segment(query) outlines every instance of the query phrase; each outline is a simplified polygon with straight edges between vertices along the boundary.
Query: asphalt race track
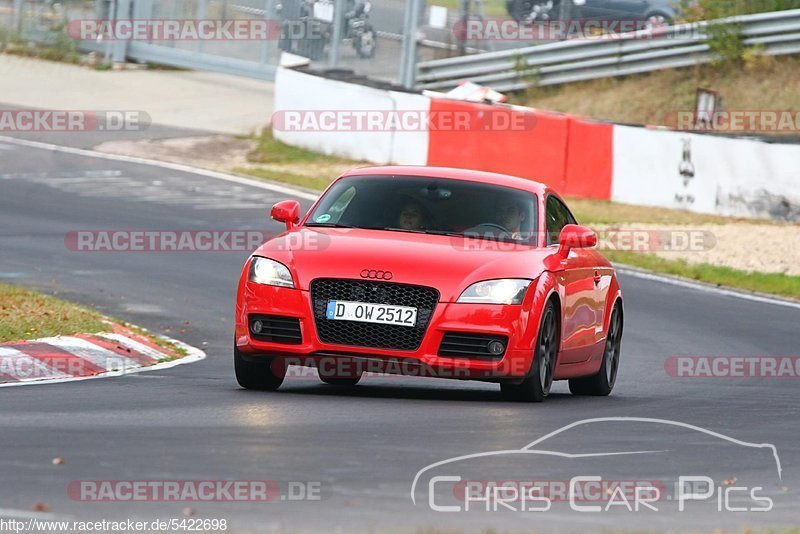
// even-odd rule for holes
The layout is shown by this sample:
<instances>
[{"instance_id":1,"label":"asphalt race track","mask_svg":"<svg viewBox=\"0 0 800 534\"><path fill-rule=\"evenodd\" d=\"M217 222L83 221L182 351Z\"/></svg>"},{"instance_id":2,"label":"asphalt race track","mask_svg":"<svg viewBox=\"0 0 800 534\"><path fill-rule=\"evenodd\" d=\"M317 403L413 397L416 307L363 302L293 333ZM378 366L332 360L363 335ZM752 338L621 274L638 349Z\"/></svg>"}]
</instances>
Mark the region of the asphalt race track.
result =
<instances>
[{"instance_id":1,"label":"asphalt race track","mask_svg":"<svg viewBox=\"0 0 800 534\"><path fill-rule=\"evenodd\" d=\"M324 385L314 378L288 379L277 393L250 392L238 388L232 370L232 318L236 281L247 252L118 253L69 251L64 234L81 229L193 230L282 229L268 218L268 207L288 195L267 189L159 167L24 146L0 139L0 280L59 292L63 297L90 304L111 315L178 338L208 352L205 360L163 371L83 382L0 389L0 517L28 516L34 503L48 503L52 516L91 519L165 519L182 516L185 502L81 502L70 499L65 488L74 480L262 480L319 482L321 499L267 503L233 502L191 504L198 518L226 518L237 532L368 531L430 529L502 530L701 529L796 525L800 512L797 489L800 478L800 409L797 378L674 378L663 367L670 356L799 356L800 307L759 301L625 273L621 278L627 306L622 366L614 394L607 398L573 398L563 382L543 405L503 403L497 385L418 378L368 377L352 391ZM774 444L781 458L782 480L756 455L715 441L708 435L641 422L602 422L575 428L557 445L585 453L601 450L668 450L674 460L648 460L647 455L593 460L604 476L659 478L707 469L716 481L745 479L759 470L775 503L771 512L701 512L698 504L682 512L665 501L658 511L583 514L561 505L541 514L506 511L453 513L431 511L425 499L410 500L411 484L417 472L433 462L464 454L519 448L563 426L582 419L605 417L658 418L684 422L746 442ZM537 477L564 477L559 458L537 458ZM65 458L62 467L50 464L53 457Z\"/></svg>"}]
</instances>

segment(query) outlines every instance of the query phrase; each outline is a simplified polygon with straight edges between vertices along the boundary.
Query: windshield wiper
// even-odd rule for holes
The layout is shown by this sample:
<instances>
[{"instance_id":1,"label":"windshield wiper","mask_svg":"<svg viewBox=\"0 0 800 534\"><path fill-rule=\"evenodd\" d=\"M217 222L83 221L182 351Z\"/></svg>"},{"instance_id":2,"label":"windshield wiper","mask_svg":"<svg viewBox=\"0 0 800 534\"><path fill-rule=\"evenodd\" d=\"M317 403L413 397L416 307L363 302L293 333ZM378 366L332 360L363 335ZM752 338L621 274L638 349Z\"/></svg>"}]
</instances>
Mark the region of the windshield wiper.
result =
<instances>
[{"instance_id":1,"label":"windshield wiper","mask_svg":"<svg viewBox=\"0 0 800 534\"><path fill-rule=\"evenodd\" d=\"M463 234L454 231L436 230L414 229L407 229L391 227L384 228L382 229L389 231L393 231L424 234L431 235L439 235L457 237L463 237Z\"/></svg>"},{"instance_id":2,"label":"windshield wiper","mask_svg":"<svg viewBox=\"0 0 800 534\"><path fill-rule=\"evenodd\" d=\"M315 222L317 223L311 222L313 223L306 223L305 226L310 227L319 227L340 228L357 228L357 226L338 223L327 223Z\"/></svg>"}]
</instances>

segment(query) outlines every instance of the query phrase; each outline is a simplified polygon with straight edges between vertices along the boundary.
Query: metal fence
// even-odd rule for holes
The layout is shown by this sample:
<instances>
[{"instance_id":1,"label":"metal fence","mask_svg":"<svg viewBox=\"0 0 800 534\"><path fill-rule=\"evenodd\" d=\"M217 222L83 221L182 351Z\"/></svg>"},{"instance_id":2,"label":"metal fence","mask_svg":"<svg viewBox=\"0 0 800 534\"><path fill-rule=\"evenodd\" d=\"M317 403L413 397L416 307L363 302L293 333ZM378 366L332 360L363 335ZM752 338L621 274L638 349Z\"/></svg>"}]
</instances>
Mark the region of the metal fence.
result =
<instances>
[{"instance_id":1,"label":"metal fence","mask_svg":"<svg viewBox=\"0 0 800 534\"><path fill-rule=\"evenodd\" d=\"M421 62L417 65L416 85L417 89L448 90L466 79L501 91L521 90L534 85L553 85L607 77L627 75L712 62L716 58L708 43L708 29L709 25L734 24L740 29L744 46L757 46L765 55L800 54L800 9L751 15L713 21L664 27L659 30L644 30L611 38L577 39L507 50Z\"/></svg>"},{"instance_id":2,"label":"metal fence","mask_svg":"<svg viewBox=\"0 0 800 534\"><path fill-rule=\"evenodd\" d=\"M0 50L4 40L13 39L17 49L30 43L76 45L84 52L95 52L105 63L129 61L219 72L273 80L282 50L311 58L312 66L320 68L341 68L384 81L413 83L414 66L418 58L416 27L425 8L424 0L62 0L0 0ZM266 39L216 40L178 39L96 39L75 41L64 28L79 19L130 21L222 21L263 20L280 26L282 35ZM359 16L374 30L375 42L374 54L359 48L351 28L353 10L359 5L369 5L368 12ZM318 4L325 4L329 18L319 24L321 34L315 34L313 44L307 35L296 35L285 28L310 19L320 22ZM413 7L417 11L414 20L408 18ZM423 60L436 56L422 52Z\"/></svg>"}]
</instances>

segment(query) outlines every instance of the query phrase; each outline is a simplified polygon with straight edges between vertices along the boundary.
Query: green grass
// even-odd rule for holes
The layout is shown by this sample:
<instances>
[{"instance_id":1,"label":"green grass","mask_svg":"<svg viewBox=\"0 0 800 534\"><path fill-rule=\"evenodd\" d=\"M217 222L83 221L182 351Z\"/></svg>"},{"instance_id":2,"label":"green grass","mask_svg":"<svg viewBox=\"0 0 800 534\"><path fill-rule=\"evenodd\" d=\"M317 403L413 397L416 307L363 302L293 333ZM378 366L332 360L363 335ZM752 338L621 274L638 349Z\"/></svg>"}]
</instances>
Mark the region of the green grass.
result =
<instances>
[{"instance_id":1,"label":"green grass","mask_svg":"<svg viewBox=\"0 0 800 534\"><path fill-rule=\"evenodd\" d=\"M236 173L244 174L271 181L279 182L304 188L319 191L323 190L332 181L334 177L328 176L307 176L284 171L261 168L242 168L238 167L231 170Z\"/></svg>"},{"instance_id":2,"label":"green grass","mask_svg":"<svg viewBox=\"0 0 800 534\"><path fill-rule=\"evenodd\" d=\"M317 163L333 164L342 163L349 163L349 160L325 155L301 148L288 145L274 138L270 129L264 129L260 136L256 137L257 145L248 155L248 160L254 163L271 164L306 163L310 164Z\"/></svg>"},{"instance_id":3,"label":"green grass","mask_svg":"<svg viewBox=\"0 0 800 534\"><path fill-rule=\"evenodd\" d=\"M486 16L491 17L507 17L509 16L506 9L504 0L487 0L483 2ZM458 13L461 5L461 0L431 0L428 5L433 5L445 7L452 12ZM471 12L476 13L476 4L474 4Z\"/></svg>"},{"instance_id":4,"label":"green grass","mask_svg":"<svg viewBox=\"0 0 800 534\"><path fill-rule=\"evenodd\" d=\"M567 197L567 203L578 221L582 224L590 225L639 224L699 225L704 224L726 224L740 222L746 222L752 224L777 224L773 221L757 219L743 219L691 212L687 210L683 210L633 205L601 200Z\"/></svg>"},{"instance_id":5,"label":"green grass","mask_svg":"<svg viewBox=\"0 0 800 534\"><path fill-rule=\"evenodd\" d=\"M615 263L620 263L660 273L677 276L716 285L769 294L796 299L800 299L800 277L787 275L779 273L760 273L744 271L722 266L717 266L703 263L691 264L681 260L667 260L654 255L623 251L604 251L604 255Z\"/></svg>"},{"instance_id":6,"label":"green grass","mask_svg":"<svg viewBox=\"0 0 800 534\"><path fill-rule=\"evenodd\" d=\"M7 284L0 284L0 342L8 342L64 335L105 332L112 331L114 321L92 309L32 290ZM165 339L153 335L144 329L125 323L125 327L149 340L166 351L170 356L160 362L171 361L189 354L186 350Z\"/></svg>"},{"instance_id":7,"label":"green grass","mask_svg":"<svg viewBox=\"0 0 800 534\"><path fill-rule=\"evenodd\" d=\"M92 333L110 330L111 325L102 322L103 316L96 311L50 296L27 289L0 283L0 342L12 341L61 335L69 335L79 333Z\"/></svg>"}]
</instances>

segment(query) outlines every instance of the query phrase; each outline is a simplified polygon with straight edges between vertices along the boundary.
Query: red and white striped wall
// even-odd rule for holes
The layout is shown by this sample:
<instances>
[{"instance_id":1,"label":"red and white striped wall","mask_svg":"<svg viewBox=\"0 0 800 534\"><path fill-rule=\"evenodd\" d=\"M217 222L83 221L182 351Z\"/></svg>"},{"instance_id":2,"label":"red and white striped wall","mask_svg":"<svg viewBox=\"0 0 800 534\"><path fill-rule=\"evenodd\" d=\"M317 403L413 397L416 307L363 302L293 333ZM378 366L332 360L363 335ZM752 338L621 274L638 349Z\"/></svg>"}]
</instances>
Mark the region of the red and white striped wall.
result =
<instances>
[{"instance_id":1,"label":"red and white striped wall","mask_svg":"<svg viewBox=\"0 0 800 534\"><path fill-rule=\"evenodd\" d=\"M502 109L533 121L533 128L488 130L421 129L417 131L340 131L313 129L289 131L273 128L273 135L283 142L327 154L380 164L427 165L477 169L515 175L550 184L563 195L619 201L631 204L686 209L699 212L746 217L800 218L800 182L795 174L800 156L800 145L776 144L747 139L735 139L652 128L625 126L564 114L520 107L493 106L380 89L330 79L294 69L280 68L276 77L275 108L277 114L289 111L415 110L429 113L463 111L479 114Z\"/></svg>"},{"instance_id":2,"label":"red and white striped wall","mask_svg":"<svg viewBox=\"0 0 800 534\"><path fill-rule=\"evenodd\" d=\"M177 358L146 338L124 328L115 328L112 332L43 338L34 340L0 344L0 387L7 386L80 380L105 376L120 376L147 370L160 369L201 359L206 355L198 349L175 342L187 351L188 355Z\"/></svg>"}]
</instances>

